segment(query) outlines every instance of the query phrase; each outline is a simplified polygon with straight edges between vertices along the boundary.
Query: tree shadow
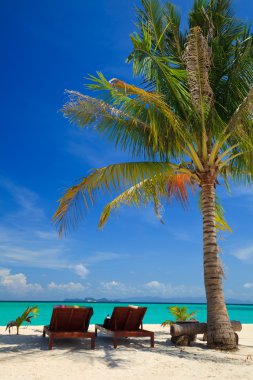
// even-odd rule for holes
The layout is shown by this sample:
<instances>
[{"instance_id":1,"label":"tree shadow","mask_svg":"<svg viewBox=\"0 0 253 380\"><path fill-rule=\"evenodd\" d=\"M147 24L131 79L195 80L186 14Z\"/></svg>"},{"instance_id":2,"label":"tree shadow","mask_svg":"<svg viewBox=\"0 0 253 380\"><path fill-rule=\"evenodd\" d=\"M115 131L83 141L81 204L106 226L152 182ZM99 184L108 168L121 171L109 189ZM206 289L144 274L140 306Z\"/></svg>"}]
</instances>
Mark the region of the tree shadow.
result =
<instances>
[{"instance_id":1,"label":"tree shadow","mask_svg":"<svg viewBox=\"0 0 253 380\"><path fill-rule=\"evenodd\" d=\"M193 360L199 362L213 362L223 364L239 365L244 364L248 356L250 357L251 355L240 353L240 347L243 349L249 347L240 345L238 351L232 352L220 350L208 349L206 342L200 341L191 342L191 346L187 347L183 347L175 346L169 339L165 340L163 339L159 341L156 339L156 346L155 354L159 354L164 355L175 357L184 358L188 360ZM253 356L253 349L252 354Z\"/></svg>"},{"instance_id":2,"label":"tree shadow","mask_svg":"<svg viewBox=\"0 0 253 380\"><path fill-rule=\"evenodd\" d=\"M155 333L155 347L150 349L150 342L149 338L123 338L119 340L117 349L113 349L113 342L112 338L100 334L96 340L96 353L94 356L94 351L90 349L90 339L55 339L53 350L48 350L48 337L42 338L42 330L34 329L31 335L1 335L0 358L0 362L12 360L18 357L30 355L29 357L40 355L44 352L45 358L49 357L65 357L69 360L79 362L83 359L83 355L85 355L85 359L92 363L100 363L105 365L109 368L127 368L131 364L131 353L139 352L146 353L149 361L151 351L153 359L157 356L181 358L194 361L201 363L213 362L221 364L227 363L233 365L250 364L253 362L247 358L253 354L245 355L240 354L240 350L236 353L230 353L208 349L205 342L197 341L192 343L192 347L177 347L172 344L167 334L162 333ZM243 349L249 346L241 346ZM126 351L130 355L125 355Z\"/></svg>"}]
</instances>

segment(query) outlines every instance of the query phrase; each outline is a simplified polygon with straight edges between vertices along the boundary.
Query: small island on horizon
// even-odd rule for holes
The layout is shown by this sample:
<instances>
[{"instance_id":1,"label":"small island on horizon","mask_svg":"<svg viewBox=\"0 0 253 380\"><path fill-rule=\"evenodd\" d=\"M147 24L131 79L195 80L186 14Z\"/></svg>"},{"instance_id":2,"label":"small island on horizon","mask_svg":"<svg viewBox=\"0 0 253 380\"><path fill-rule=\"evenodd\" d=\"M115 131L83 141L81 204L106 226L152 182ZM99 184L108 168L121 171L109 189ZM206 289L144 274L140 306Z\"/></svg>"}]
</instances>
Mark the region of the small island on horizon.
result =
<instances>
[{"instance_id":1,"label":"small island on horizon","mask_svg":"<svg viewBox=\"0 0 253 380\"><path fill-rule=\"evenodd\" d=\"M137 303L177 303L182 304L180 303L199 304L206 304L206 299L203 297L179 297L167 298L147 296L145 297L131 297L123 299L118 299L96 298L92 297L78 298L67 298L62 301L65 302L70 302L93 303L130 303L128 302ZM253 302L249 300L242 300L230 298L226 299L226 304L253 304Z\"/></svg>"}]
</instances>

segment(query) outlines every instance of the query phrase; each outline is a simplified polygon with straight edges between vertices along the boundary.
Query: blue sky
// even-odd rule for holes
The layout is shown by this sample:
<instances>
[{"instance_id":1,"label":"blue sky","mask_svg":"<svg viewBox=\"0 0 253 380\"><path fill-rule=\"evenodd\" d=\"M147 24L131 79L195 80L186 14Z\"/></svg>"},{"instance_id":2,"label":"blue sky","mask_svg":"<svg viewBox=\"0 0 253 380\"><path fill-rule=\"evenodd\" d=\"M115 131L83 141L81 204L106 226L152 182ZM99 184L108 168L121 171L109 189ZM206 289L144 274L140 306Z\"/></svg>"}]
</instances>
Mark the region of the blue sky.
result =
<instances>
[{"instance_id":1,"label":"blue sky","mask_svg":"<svg viewBox=\"0 0 253 380\"><path fill-rule=\"evenodd\" d=\"M131 65L126 65L125 60L131 50L129 34L134 31L134 6L139 1L125 0L76 0L32 1L4 0L1 5L1 27L3 57L1 61L2 105L0 151L1 158L0 177L0 300L33 299L49 300L87 296L117 298L125 298L133 296L188 297L203 296L202 241L201 216L197 208L197 200L193 198L187 212L173 201L165 210L163 226L156 220L150 207L140 210L123 207L112 217L102 232L97 229L97 222L105 201L101 196L94 209L90 210L84 223L67 238L59 239L51 219L62 191L93 168L129 158L90 131L81 131L76 127L70 126L59 111L66 99L64 89L84 91L85 76L101 70L107 78L117 77L128 82L133 81ZM233 187L230 195L219 189L228 220L234 233L222 236L219 241L223 251L222 258L226 274L224 285L226 297L253 301L253 241L252 228L253 206L253 192L250 188ZM238 0L233 2L240 17L247 18L253 14L253 5L246 0ZM176 2L184 17L192 2L177 0Z\"/></svg>"}]
</instances>

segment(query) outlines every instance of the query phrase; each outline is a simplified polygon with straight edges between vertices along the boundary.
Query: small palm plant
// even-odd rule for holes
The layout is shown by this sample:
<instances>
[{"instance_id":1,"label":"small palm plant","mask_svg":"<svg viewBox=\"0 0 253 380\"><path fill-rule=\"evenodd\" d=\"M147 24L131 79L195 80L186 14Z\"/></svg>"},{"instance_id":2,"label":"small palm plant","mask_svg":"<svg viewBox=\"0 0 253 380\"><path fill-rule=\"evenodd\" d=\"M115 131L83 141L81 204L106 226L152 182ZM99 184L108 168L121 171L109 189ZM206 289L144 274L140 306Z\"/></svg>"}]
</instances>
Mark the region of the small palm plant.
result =
<instances>
[{"instance_id":1,"label":"small palm plant","mask_svg":"<svg viewBox=\"0 0 253 380\"><path fill-rule=\"evenodd\" d=\"M195 318L192 318L196 316L196 312L193 312L189 313L187 307L185 306L181 307L177 306L170 306L172 307L168 307L169 312L175 317L175 321L169 320L164 321L161 325L161 326L166 327L164 326L170 325L176 321L176 322L180 322L190 320Z\"/></svg>"},{"instance_id":2,"label":"small palm plant","mask_svg":"<svg viewBox=\"0 0 253 380\"><path fill-rule=\"evenodd\" d=\"M22 324L22 323L26 322L31 323L31 318L35 318L38 316L38 312L39 310L37 306L32 306L34 307L27 307L26 309L21 316L17 317L15 321L10 321L6 326L6 330L9 329L9 333L10 333L10 329L15 326L17 329L17 336L19 333L19 329Z\"/></svg>"}]
</instances>

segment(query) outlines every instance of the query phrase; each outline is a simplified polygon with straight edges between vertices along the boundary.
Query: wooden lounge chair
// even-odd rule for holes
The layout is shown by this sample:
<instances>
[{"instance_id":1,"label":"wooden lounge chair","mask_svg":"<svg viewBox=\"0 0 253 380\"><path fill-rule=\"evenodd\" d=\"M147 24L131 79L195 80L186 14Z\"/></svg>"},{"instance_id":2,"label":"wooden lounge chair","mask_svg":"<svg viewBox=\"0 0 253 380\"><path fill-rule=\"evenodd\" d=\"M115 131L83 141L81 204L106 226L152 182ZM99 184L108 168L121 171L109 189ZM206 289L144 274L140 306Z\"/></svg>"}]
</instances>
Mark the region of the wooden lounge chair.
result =
<instances>
[{"instance_id":1,"label":"wooden lounge chair","mask_svg":"<svg viewBox=\"0 0 253 380\"><path fill-rule=\"evenodd\" d=\"M48 326L44 326L43 333L44 338L47 334L49 337L49 350L51 350L53 345L53 340L56 338L91 338L91 349L95 348L95 332L88 332L89 323L92 315L93 315L93 308L89 307L88 308L80 307L76 307L60 306L54 308L53 311L50 323Z\"/></svg>"},{"instance_id":2,"label":"wooden lounge chair","mask_svg":"<svg viewBox=\"0 0 253 380\"><path fill-rule=\"evenodd\" d=\"M154 332L148 331L143 329L142 321L147 309L146 307L140 307L130 306L128 307L115 307L111 317L108 321L108 326L97 324L95 326L95 334L97 337L97 331L99 330L104 333L113 337L114 348L117 348L118 342L118 338L125 337L150 337L150 344L153 349L154 345Z\"/></svg>"}]
</instances>

